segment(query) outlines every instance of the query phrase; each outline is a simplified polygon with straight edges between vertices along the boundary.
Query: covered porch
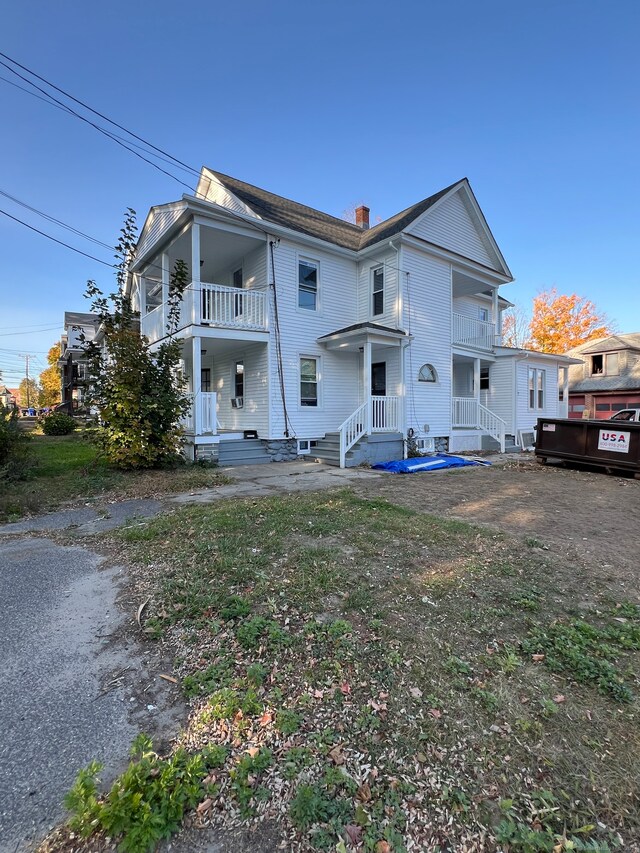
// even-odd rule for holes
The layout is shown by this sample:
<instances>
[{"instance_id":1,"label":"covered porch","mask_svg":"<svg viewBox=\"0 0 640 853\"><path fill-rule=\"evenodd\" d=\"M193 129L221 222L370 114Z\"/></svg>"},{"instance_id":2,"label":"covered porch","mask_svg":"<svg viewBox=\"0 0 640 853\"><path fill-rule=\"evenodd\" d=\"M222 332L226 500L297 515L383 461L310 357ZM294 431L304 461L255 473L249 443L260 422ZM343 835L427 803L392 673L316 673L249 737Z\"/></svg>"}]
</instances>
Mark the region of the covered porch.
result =
<instances>
[{"instance_id":1,"label":"covered porch","mask_svg":"<svg viewBox=\"0 0 640 853\"><path fill-rule=\"evenodd\" d=\"M199 443L212 443L229 438L242 438L246 431L255 432L257 436L267 436L269 424L268 399L268 366L267 341L248 338L248 332L243 339L227 338L199 335L184 338L182 344L182 369L187 381L187 390L192 402L191 408L182 422L187 436L197 438Z\"/></svg>"},{"instance_id":2,"label":"covered porch","mask_svg":"<svg viewBox=\"0 0 640 853\"><path fill-rule=\"evenodd\" d=\"M380 433L405 434L405 399L404 368L405 350L410 338L404 332L370 323L362 323L345 328L317 339L327 350L335 354L345 353L358 354L359 360L357 406L338 428L340 443L340 466L345 467L346 454L362 437Z\"/></svg>"},{"instance_id":3,"label":"covered porch","mask_svg":"<svg viewBox=\"0 0 640 853\"><path fill-rule=\"evenodd\" d=\"M178 328L183 329L193 326L231 330L251 330L266 331L268 327L267 291L267 248L265 238L254 230L240 226L234 227L194 216L166 246L143 262L133 274L132 294L135 308L141 313L141 333L153 343L162 339L167 333L169 295L171 278L177 261L186 263L189 281L182 298Z\"/></svg>"},{"instance_id":4,"label":"covered porch","mask_svg":"<svg viewBox=\"0 0 640 853\"><path fill-rule=\"evenodd\" d=\"M496 360L485 357L454 354L452 358L452 403L451 420L452 430L477 432L479 436L489 435L499 443L501 452L505 450L506 423L489 406L491 391L491 369Z\"/></svg>"}]
</instances>

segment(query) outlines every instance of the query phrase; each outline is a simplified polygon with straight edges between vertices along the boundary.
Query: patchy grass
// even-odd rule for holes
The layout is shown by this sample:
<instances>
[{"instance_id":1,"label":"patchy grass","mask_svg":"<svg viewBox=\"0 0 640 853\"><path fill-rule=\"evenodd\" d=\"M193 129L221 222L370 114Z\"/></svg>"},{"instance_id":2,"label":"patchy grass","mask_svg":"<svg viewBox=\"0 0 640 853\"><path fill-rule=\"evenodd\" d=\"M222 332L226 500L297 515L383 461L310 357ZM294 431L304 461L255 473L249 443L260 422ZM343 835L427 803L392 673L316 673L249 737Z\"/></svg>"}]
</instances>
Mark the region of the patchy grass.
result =
<instances>
[{"instance_id":1,"label":"patchy grass","mask_svg":"<svg viewBox=\"0 0 640 853\"><path fill-rule=\"evenodd\" d=\"M110 468L100 457L96 446L91 440L91 432L78 432L68 436L47 436L35 434L31 437L30 450L35 464L27 480L8 483L0 480L0 521L14 520L22 516L51 510L66 502L99 498L112 498L152 497L157 495L219 485L229 480L214 469L187 466L166 470L125 472Z\"/></svg>"},{"instance_id":2,"label":"patchy grass","mask_svg":"<svg viewBox=\"0 0 640 853\"><path fill-rule=\"evenodd\" d=\"M522 542L456 521L446 521L344 491L280 498L226 502L176 511L114 536L122 555L135 563L140 598L152 595L144 628L150 638L162 637L175 648L184 691L192 702L192 714L175 747L196 755L221 744L229 748L215 774L216 787L193 813L195 824L252 829L276 822L283 849L294 851L455 851L459 853L634 849L640 841L640 737L638 707L640 609L634 601L612 600L612 587L604 594L587 576Z\"/></svg>"}]
</instances>

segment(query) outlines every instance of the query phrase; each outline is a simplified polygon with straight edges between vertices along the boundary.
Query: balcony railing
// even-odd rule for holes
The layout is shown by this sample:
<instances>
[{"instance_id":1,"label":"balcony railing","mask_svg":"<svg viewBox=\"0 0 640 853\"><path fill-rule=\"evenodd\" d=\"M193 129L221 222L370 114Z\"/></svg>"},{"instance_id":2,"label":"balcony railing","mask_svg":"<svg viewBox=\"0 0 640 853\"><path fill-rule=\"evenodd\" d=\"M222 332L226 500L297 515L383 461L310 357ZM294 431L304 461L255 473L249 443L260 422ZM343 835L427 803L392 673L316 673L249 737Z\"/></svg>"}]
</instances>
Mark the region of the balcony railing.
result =
<instances>
[{"instance_id":1,"label":"balcony railing","mask_svg":"<svg viewBox=\"0 0 640 853\"><path fill-rule=\"evenodd\" d=\"M222 328L244 330L267 331L267 306L265 291L242 289L201 282L192 282L185 290L181 304L179 327L183 328L190 325L202 325ZM152 342L158 340L166 334L165 324L166 306L159 306L141 318L141 331Z\"/></svg>"},{"instance_id":2,"label":"balcony railing","mask_svg":"<svg viewBox=\"0 0 640 853\"><path fill-rule=\"evenodd\" d=\"M495 327L493 323L483 321L470 318L460 314L453 313L453 344L467 346L475 349L492 350L495 344Z\"/></svg>"},{"instance_id":3,"label":"balcony railing","mask_svg":"<svg viewBox=\"0 0 640 853\"><path fill-rule=\"evenodd\" d=\"M214 392L198 392L189 394L191 402L191 407L189 411L182 420L182 424L186 433L193 435L217 435L217 394Z\"/></svg>"}]
</instances>

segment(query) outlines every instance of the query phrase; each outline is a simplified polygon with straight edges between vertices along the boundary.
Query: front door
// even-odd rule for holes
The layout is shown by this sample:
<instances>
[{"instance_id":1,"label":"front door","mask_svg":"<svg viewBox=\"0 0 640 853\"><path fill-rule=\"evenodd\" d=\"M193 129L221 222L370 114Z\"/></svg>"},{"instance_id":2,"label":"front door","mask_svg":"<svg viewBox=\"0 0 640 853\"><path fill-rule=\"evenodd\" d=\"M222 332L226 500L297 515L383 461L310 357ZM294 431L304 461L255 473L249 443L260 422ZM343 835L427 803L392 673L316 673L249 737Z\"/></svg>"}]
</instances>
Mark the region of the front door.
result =
<instances>
[{"instance_id":1,"label":"front door","mask_svg":"<svg viewBox=\"0 0 640 853\"><path fill-rule=\"evenodd\" d=\"M380 362L371 364L371 396L386 396L386 362Z\"/></svg>"},{"instance_id":2,"label":"front door","mask_svg":"<svg viewBox=\"0 0 640 853\"><path fill-rule=\"evenodd\" d=\"M386 395L386 362L380 362L371 364L371 396L374 398L384 398ZM383 399L373 399L371 408L372 428L375 431L386 430L386 401Z\"/></svg>"}]
</instances>

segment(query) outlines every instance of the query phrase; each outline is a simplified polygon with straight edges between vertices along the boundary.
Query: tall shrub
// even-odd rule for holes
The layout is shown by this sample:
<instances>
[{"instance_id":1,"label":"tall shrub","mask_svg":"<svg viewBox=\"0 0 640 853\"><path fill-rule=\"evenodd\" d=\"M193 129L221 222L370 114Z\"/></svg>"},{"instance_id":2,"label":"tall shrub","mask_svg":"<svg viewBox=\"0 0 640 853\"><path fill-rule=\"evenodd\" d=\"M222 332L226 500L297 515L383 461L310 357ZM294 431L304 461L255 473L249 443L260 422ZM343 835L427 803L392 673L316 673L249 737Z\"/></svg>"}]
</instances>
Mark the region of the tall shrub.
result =
<instances>
[{"instance_id":1,"label":"tall shrub","mask_svg":"<svg viewBox=\"0 0 640 853\"><path fill-rule=\"evenodd\" d=\"M189 410L190 402L184 391L185 383L181 370L181 342L174 337L178 323L182 296L188 282L188 271L184 261L177 261L170 281L167 329L168 338L152 351L148 341L138 330L138 314L133 310L130 297L125 290L129 267L134 257L137 234L135 212L129 208L116 249L117 266L116 271L117 291L106 297L94 281L88 281L86 295L91 301L91 309L100 317L100 329L94 340L85 345L89 366L90 400L99 410L101 426L99 440L106 457L112 464L122 468L142 468L159 466L177 458L180 452L183 433L179 420Z\"/></svg>"}]
</instances>

